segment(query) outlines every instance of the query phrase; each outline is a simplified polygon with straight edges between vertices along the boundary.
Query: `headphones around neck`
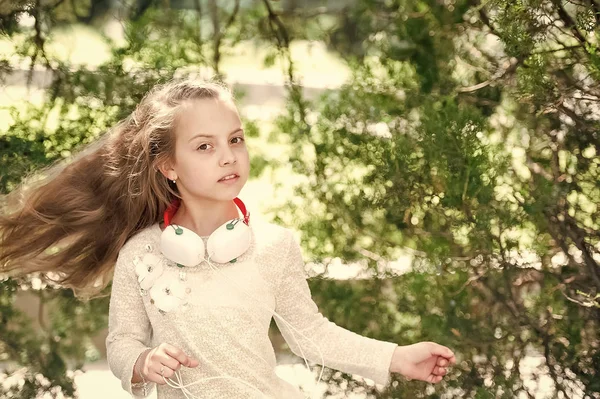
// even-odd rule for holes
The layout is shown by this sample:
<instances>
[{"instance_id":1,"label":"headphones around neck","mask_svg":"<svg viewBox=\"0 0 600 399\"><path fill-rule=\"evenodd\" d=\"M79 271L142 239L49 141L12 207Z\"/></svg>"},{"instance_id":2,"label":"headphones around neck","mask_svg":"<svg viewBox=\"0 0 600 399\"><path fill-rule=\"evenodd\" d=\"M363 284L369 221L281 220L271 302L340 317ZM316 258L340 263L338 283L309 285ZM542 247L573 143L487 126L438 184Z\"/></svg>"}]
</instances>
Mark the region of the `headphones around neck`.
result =
<instances>
[{"instance_id":1,"label":"headphones around neck","mask_svg":"<svg viewBox=\"0 0 600 399\"><path fill-rule=\"evenodd\" d=\"M165 230L161 234L161 251L166 258L175 262L180 269L178 278L162 278L163 268L159 258L151 253L147 253L142 260L134 260L142 297L150 293L152 304L158 307L159 312L163 315L176 309L181 305L187 306L190 287L185 284L185 274L184 267L195 267L205 260L212 270L220 271L212 265L212 261L220 263L235 263L238 257L249 249L252 235L249 225L249 219L250 215L242 201L238 197L233 200L238 209L242 213L242 218L235 218L225 223L215 230L209 237L205 248L203 239L194 232L184 227L170 224L180 205L180 200L176 198L171 203L164 213ZM196 398L186 387L206 381L211 381L216 378L231 379L250 387L260 394L266 397L258 388L239 378L230 376L224 376L204 378L189 384L184 385L180 374L176 370L177 383L162 376L165 383L174 388L181 389L186 398ZM312 344L320 355L322 367L316 387L321 380L325 364L323 354L319 346L303 333L297 329L280 315L257 300L258 306L273 312L274 317L278 317L290 330L290 334L300 348L300 344L294 333L297 333ZM254 298L244 287L232 282L242 291ZM308 370L311 371L302 349L300 349Z\"/></svg>"},{"instance_id":2,"label":"headphones around neck","mask_svg":"<svg viewBox=\"0 0 600 399\"><path fill-rule=\"evenodd\" d=\"M247 251L250 246L251 232L249 225L250 215L244 203L237 197L233 200L241 214L242 218L236 218L228 221L215 230L209 237L205 249L204 240L193 231L182 226L171 224L171 220L177 211L181 203L180 199L175 198L164 213L165 230L161 233L161 251L165 257L173 261L180 267L193 267L199 265L207 254L209 260L219 263L235 263L238 257Z\"/></svg>"}]
</instances>

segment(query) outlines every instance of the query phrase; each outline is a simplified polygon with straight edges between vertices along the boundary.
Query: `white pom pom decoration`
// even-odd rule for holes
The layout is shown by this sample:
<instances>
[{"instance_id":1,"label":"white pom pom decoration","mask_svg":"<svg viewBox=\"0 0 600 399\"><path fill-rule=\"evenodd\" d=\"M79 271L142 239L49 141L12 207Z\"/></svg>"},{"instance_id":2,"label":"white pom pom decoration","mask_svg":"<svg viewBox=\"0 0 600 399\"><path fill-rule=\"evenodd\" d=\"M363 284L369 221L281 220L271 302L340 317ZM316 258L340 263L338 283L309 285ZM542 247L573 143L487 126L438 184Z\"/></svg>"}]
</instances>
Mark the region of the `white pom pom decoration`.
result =
<instances>
[{"instance_id":1,"label":"white pom pom decoration","mask_svg":"<svg viewBox=\"0 0 600 399\"><path fill-rule=\"evenodd\" d=\"M170 312L187 303L186 286L183 282L174 276L164 278L154 284L150 290L150 296L154 305L162 312Z\"/></svg>"},{"instance_id":2,"label":"white pom pom decoration","mask_svg":"<svg viewBox=\"0 0 600 399\"><path fill-rule=\"evenodd\" d=\"M143 290L148 290L158 279L162 275L164 267L161 260L158 256L149 253L144 255L142 259L137 261L137 264L134 260L135 270L140 286Z\"/></svg>"}]
</instances>

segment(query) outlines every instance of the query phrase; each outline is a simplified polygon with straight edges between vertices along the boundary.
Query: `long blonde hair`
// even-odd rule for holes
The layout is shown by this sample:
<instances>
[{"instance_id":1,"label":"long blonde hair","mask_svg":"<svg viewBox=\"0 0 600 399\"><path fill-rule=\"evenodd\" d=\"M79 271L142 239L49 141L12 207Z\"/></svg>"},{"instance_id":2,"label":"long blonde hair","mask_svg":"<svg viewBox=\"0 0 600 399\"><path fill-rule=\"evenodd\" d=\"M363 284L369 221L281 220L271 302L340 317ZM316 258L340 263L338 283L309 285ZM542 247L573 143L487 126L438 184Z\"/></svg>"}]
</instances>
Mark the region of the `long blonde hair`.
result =
<instances>
[{"instance_id":1,"label":"long blonde hair","mask_svg":"<svg viewBox=\"0 0 600 399\"><path fill-rule=\"evenodd\" d=\"M180 106L187 100L211 98L232 98L229 90L222 84L187 78L157 85L145 95L132 114L120 122L97 142L79 152L72 162L54 165L36 173L37 180L22 183L7 195L1 198L2 210L0 217L0 273L15 277L37 272L46 280L72 289L79 299L89 299L99 295L110 282L117 255L127 240L139 231L160 221L163 212L175 197L180 198L176 186L160 172L158 166L165 161L173 160L175 156L175 127Z\"/></svg>"}]
</instances>

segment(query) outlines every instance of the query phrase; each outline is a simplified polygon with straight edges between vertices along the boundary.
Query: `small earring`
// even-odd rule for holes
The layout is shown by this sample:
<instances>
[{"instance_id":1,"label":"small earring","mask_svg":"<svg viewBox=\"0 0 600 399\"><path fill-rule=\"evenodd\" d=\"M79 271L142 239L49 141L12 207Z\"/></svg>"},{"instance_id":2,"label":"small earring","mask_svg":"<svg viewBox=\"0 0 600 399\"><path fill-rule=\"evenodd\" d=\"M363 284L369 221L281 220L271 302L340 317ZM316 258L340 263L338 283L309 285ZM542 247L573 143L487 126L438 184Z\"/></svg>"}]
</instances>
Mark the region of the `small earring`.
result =
<instances>
[{"instance_id":1,"label":"small earring","mask_svg":"<svg viewBox=\"0 0 600 399\"><path fill-rule=\"evenodd\" d=\"M173 182L172 183L176 184L174 183L176 183L176 179L175 179L171 181Z\"/></svg>"}]
</instances>

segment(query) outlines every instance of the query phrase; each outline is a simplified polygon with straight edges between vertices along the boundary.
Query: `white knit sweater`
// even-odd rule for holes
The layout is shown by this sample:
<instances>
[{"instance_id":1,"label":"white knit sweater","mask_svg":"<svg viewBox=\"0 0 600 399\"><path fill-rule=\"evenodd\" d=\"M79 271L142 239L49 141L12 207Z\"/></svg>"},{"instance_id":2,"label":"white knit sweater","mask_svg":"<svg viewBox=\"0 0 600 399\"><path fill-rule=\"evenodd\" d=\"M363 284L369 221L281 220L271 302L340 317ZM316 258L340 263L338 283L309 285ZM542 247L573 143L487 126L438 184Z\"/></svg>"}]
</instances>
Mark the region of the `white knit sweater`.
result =
<instances>
[{"instance_id":1,"label":"white knit sweater","mask_svg":"<svg viewBox=\"0 0 600 399\"><path fill-rule=\"evenodd\" d=\"M255 388L233 379L214 379L203 381L188 388L195 398L302 398L300 391L278 377L275 372L276 358L267 332L275 311L294 327L291 328L275 316L279 328L294 354L331 368L363 376L383 385L388 384L390 363L396 344L363 337L338 326L321 315L312 299L305 277L301 251L290 230L269 223L252 222L252 247L234 263L216 264L217 271L204 262L194 268L185 268L190 289L188 304L167 313L161 313L148 295L141 294L133 259L150 252L159 257L165 266L161 278L179 274L180 269L160 253L160 228L158 223L141 231L127 241L121 250L115 267L109 313L109 333L106 340L108 364L111 370L122 382L122 387L136 398L143 397L141 392L131 387L133 367L141 352L165 342L177 347L201 362L197 368L180 367L183 383L188 384L208 377L229 376L239 378ZM157 387L158 399L185 398L182 390L152 383L151 388Z\"/></svg>"}]
</instances>

